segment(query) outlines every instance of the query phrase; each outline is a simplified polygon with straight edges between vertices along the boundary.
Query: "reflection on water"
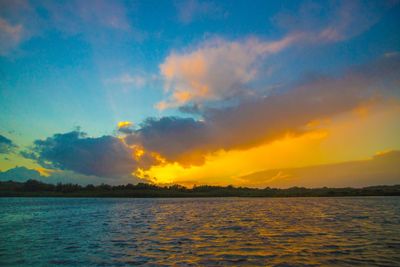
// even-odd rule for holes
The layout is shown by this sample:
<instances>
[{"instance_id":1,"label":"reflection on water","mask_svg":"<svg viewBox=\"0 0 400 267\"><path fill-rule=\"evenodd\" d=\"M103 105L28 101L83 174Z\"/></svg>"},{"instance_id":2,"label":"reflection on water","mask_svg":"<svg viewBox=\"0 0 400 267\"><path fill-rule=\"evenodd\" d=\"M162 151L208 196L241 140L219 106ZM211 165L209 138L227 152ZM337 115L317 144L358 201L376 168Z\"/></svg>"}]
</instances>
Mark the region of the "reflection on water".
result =
<instances>
[{"instance_id":1,"label":"reflection on water","mask_svg":"<svg viewBox=\"0 0 400 267\"><path fill-rule=\"evenodd\" d=\"M277 265L288 266L324 266L328 265L345 266L395 266L400 264L400 197L377 197L371 198L235 198L179 199L92 199L40 198L0 198L0 265L95 265L106 266L110 265L183 266L239 266Z\"/></svg>"}]
</instances>

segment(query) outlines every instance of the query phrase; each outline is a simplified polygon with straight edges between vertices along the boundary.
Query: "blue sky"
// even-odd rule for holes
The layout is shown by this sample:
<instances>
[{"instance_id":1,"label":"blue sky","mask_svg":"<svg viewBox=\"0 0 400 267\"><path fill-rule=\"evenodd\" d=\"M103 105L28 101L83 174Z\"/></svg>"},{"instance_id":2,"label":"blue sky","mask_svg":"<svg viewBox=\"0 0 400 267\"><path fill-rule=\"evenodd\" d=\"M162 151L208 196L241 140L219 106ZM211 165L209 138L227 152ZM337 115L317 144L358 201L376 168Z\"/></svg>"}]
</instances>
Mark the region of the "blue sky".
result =
<instances>
[{"instance_id":1,"label":"blue sky","mask_svg":"<svg viewBox=\"0 0 400 267\"><path fill-rule=\"evenodd\" d=\"M108 135L117 136L117 122L126 121L133 122L136 128L149 117L163 118L169 116L190 117L203 120L204 114L182 113L180 107L194 105L204 108L222 108L259 97L264 97L278 90L282 93L318 77L339 77L350 69L369 64L383 57L398 54L400 48L399 21L400 7L397 1L136 1L16 1L0 0L0 134L12 140L22 150L32 145L35 140L47 138L56 133L64 133L72 131L78 127L93 137ZM197 56L206 61L210 73L196 81L197 73L182 72ZM195 84L200 81L209 94L201 96ZM15 154L15 163L3 163L8 168L22 163ZM236 52L243 53L243 59L234 57ZM230 64L238 64L237 69L231 66L223 69ZM279 49L269 47L275 42ZM285 40L289 41L283 45L277 42ZM191 85L193 90L185 91ZM226 85L225 80L233 81Z\"/></svg>"}]
</instances>

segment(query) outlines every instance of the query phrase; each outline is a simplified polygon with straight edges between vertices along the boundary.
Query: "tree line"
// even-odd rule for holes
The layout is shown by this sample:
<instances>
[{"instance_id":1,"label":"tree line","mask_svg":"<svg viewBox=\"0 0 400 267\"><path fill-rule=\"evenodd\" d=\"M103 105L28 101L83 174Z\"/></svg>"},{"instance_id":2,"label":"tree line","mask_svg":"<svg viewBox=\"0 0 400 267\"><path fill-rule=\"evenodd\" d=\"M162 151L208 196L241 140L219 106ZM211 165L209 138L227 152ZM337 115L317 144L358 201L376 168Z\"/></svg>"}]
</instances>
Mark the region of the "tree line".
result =
<instances>
[{"instance_id":1,"label":"tree line","mask_svg":"<svg viewBox=\"0 0 400 267\"><path fill-rule=\"evenodd\" d=\"M272 188L268 187L263 189L255 188L227 186L214 186L206 185L196 186L189 188L180 185L160 186L146 183L119 185L114 186L106 184L96 185L88 185L84 186L76 184L66 183L51 184L45 183L35 180L28 180L25 182L6 181L0 182L0 197L12 196L63 197L328 197L351 196L400 196L400 185L391 185L373 186L361 188L330 188L326 187L318 188L293 187L285 189Z\"/></svg>"}]
</instances>

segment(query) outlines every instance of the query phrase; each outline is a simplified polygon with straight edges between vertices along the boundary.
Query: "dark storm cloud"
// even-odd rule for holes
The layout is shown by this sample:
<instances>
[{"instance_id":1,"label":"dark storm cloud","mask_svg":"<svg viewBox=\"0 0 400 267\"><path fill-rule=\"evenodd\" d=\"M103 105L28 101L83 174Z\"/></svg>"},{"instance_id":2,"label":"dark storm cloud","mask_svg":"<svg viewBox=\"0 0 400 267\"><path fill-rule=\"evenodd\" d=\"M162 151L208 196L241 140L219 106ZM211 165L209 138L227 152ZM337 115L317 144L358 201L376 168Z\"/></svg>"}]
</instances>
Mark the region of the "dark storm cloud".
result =
<instances>
[{"instance_id":1,"label":"dark storm cloud","mask_svg":"<svg viewBox=\"0 0 400 267\"><path fill-rule=\"evenodd\" d=\"M0 154L8 154L14 152L14 150L18 147L12 141L4 136L0 135Z\"/></svg>"},{"instance_id":2,"label":"dark storm cloud","mask_svg":"<svg viewBox=\"0 0 400 267\"><path fill-rule=\"evenodd\" d=\"M77 131L61 134L56 134L44 140L36 140L31 151L24 154L29 158L34 159L43 167L65 170L69 170L86 175L93 175L107 177L114 177L128 175L135 169L136 163L133 159L131 149L117 138L112 136L104 136L96 138L87 137L84 133Z\"/></svg>"}]
</instances>

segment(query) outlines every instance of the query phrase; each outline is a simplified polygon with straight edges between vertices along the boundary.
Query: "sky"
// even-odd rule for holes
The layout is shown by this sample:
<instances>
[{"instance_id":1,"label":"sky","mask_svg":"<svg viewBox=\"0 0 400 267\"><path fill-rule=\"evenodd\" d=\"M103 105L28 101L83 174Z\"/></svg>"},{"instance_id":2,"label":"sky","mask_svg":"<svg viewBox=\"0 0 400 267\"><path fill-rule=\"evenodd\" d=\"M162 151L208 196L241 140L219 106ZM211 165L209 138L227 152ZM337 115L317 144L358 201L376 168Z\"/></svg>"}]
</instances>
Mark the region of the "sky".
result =
<instances>
[{"instance_id":1,"label":"sky","mask_svg":"<svg viewBox=\"0 0 400 267\"><path fill-rule=\"evenodd\" d=\"M400 52L400 2L396 0L382 1L180 1L121 1L91 0L50 1L0 0L0 180L25 180L31 178L51 183L66 182L85 184L119 184L147 182L163 185L180 184L189 187L202 184L284 188L294 186L321 187L363 186L400 183Z\"/></svg>"}]
</instances>

